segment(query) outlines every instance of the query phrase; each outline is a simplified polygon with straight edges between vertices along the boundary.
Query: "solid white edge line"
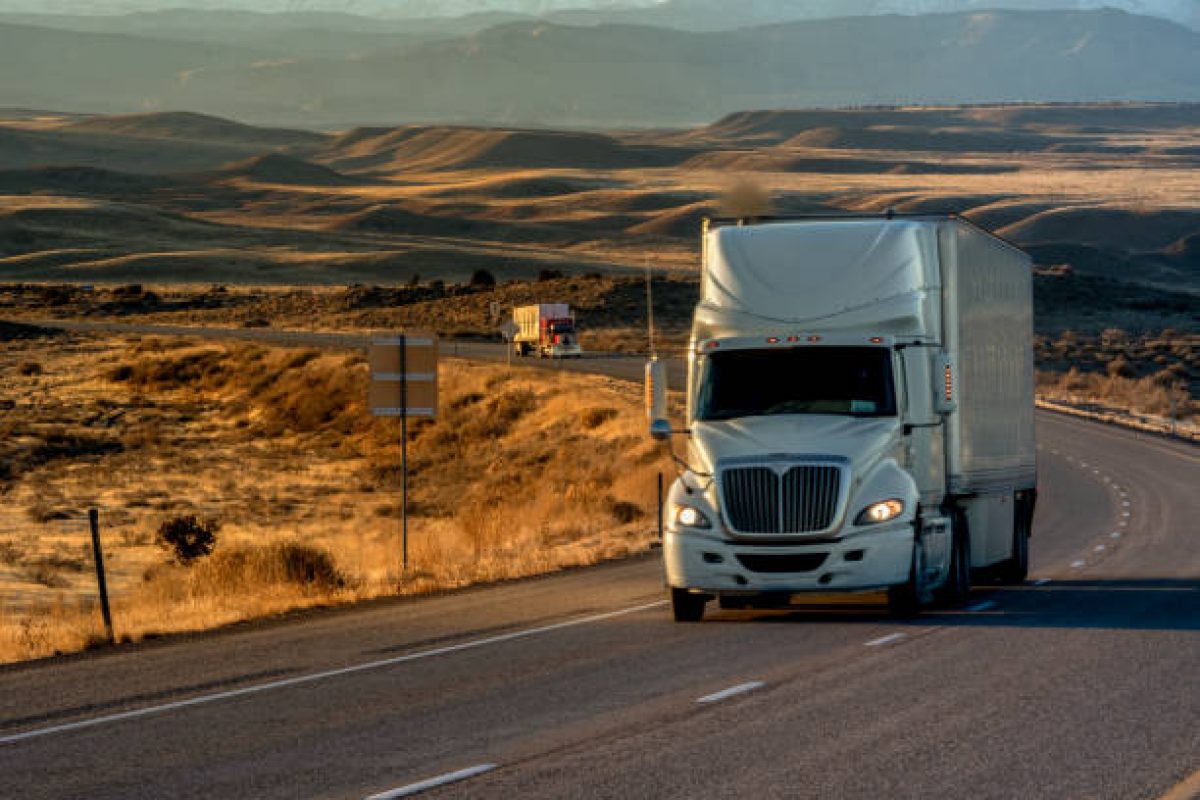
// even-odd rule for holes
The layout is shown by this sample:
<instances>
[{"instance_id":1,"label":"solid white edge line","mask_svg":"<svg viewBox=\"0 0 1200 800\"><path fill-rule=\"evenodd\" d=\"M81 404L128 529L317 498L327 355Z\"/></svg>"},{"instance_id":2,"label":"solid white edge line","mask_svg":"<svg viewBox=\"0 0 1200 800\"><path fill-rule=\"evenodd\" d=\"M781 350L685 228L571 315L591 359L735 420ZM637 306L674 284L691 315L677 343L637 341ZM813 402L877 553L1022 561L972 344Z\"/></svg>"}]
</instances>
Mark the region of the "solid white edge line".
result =
<instances>
[{"instance_id":1,"label":"solid white edge line","mask_svg":"<svg viewBox=\"0 0 1200 800\"><path fill-rule=\"evenodd\" d=\"M864 646L871 647L875 647L890 644L907 638L907 634L901 633L894 633L866 642Z\"/></svg>"},{"instance_id":2,"label":"solid white edge line","mask_svg":"<svg viewBox=\"0 0 1200 800\"><path fill-rule=\"evenodd\" d=\"M306 684L329 678L362 672L505 642L636 613L663 606L668 601L658 601L651 603L538 627L521 630L447 646L321 672L314 673L148 707L7 735L0 738L0 745L15 743L52 734L72 731L176 710L223 700Z\"/></svg>"},{"instance_id":3,"label":"solid white edge line","mask_svg":"<svg viewBox=\"0 0 1200 800\"><path fill-rule=\"evenodd\" d=\"M966 608L965 610L969 612L979 612L989 610L996 607L997 604L993 601L987 600L989 601L982 601Z\"/></svg>"},{"instance_id":4,"label":"solid white edge line","mask_svg":"<svg viewBox=\"0 0 1200 800\"><path fill-rule=\"evenodd\" d=\"M697 699L696 702L702 704L706 704L718 702L734 696L746 693L764 687L765 683L761 681L749 681Z\"/></svg>"},{"instance_id":5,"label":"solid white edge line","mask_svg":"<svg viewBox=\"0 0 1200 800\"><path fill-rule=\"evenodd\" d=\"M497 768L497 764L483 764L449 773L423 781L369 796L366 800L392 800L396 798L407 797L435 788L475 777L491 771Z\"/></svg>"}]
</instances>

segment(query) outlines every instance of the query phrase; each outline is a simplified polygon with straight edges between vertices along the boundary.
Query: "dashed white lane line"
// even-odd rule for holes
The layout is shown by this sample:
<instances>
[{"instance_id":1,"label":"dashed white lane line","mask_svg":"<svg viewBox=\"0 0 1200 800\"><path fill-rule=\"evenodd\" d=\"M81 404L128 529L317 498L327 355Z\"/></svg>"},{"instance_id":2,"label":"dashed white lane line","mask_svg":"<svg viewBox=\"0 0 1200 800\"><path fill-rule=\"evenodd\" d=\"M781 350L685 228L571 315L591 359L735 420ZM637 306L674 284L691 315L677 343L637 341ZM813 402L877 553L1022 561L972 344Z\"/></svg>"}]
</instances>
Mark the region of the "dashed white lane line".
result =
<instances>
[{"instance_id":1,"label":"dashed white lane line","mask_svg":"<svg viewBox=\"0 0 1200 800\"><path fill-rule=\"evenodd\" d=\"M1086 566L1086 561L1078 560L1071 563L1071 568L1078 569Z\"/></svg>"},{"instance_id":2,"label":"dashed white lane line","mask_svg":"<svg viewBox=\"0 0 1200 800\"><path fill-rule=\"evenodd\" d=\"M1120 539L1122 535L1120 531L1115 531L1110 534L1110 538L1115 539Z\"/></svg>"},{"instance_id":3,"label":"dashed white lane line","mask_svg":"<svg viewBox=\"0 0 1200 800\"><path fill-rule=\"evenodd\" d=\"M1106 550L1106 545L1102 544L1097 544L1094 548L1094 552L1102 552Z\"/></svg>"},{"instance_id":4,"label":"dashed white lane line","mask_svg":"<svg viewBox=\"0 0 1200 800\"><path fill-rule=\"evenodd\" d=\"M877 647L895 643L907 638L907 634L901 633L894 633L866 642L864 646L871 647Z\"/></svg>"},{"instance_id":5,"label":"dashed white lane line","mask_svg":"<svg viewBox=\"0 0 1200 800\"><path fill-rule=\"evenodd\" d=\"M431 789L469 779L491 771L498 767L494 764L482 764L475 766L449 773L423 781L369 796L366 800L392 800L399 798L412 796Z\"/></svg>"},{"instance_id":6,"label":"dashed white lane line","mask_svg":"<svg viewBox=\"0 0 1200 800\"><path fill-rule=\"evenodd\" d=\"M971 612L979 612L989 610L996 607L997 604L993 601L982 601L966 608L966 611Z\"/></svg>"},{"instance_id":7,"label":"dashed white lane line","mask_svg":"<svg viewBox=\"0 0 1200 800\"><path fill-rule=\"evenodd\" d=\"M765 683L761 681L749 681L697 699L696 702L700 704L709 704L719 702L735 696L750 692L765 686Z\"/></svg>"},{"instance_id":8,"label":"dashed white lane line","mask_svg":"<svg viewBox=\"0 0 1200 800\"><path fill-rule=\"evenodd\" d=\"M615 618L663 606L668 601L658 601L609 612L571 619L558 623L515 631L447 646L349 666L186 699L23 732L0 737L0 746L53 734L71 731L183 709L232 698L246 696L314 682L334 677L372 670L529 637L540 634Z\"/></svg>"}]
</instances>

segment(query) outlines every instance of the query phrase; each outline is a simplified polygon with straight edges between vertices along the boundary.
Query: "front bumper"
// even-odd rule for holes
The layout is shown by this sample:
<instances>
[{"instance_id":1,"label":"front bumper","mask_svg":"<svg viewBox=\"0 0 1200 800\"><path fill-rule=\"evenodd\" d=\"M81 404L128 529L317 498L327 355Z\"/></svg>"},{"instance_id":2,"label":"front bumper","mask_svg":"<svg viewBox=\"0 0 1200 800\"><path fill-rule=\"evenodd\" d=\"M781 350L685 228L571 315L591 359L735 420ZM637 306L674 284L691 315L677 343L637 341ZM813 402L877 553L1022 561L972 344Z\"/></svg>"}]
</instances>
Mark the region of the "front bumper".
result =
<instances>
[{"instance_id":1,"label":"front bumper","mask_svg":"<svg viewBox=\"0 0 1200 800\"><path fill-rule=\"evenodd\" d=\"M672 587L717 594L759 592L853 591L877 589L903 583L909 578L914 539L912 523L899 523L850 535L834 542L771 545L751 544L724 538L718 533L668 529L665 534L663 551L668 585Z\"/></svg>"}]
</instances>

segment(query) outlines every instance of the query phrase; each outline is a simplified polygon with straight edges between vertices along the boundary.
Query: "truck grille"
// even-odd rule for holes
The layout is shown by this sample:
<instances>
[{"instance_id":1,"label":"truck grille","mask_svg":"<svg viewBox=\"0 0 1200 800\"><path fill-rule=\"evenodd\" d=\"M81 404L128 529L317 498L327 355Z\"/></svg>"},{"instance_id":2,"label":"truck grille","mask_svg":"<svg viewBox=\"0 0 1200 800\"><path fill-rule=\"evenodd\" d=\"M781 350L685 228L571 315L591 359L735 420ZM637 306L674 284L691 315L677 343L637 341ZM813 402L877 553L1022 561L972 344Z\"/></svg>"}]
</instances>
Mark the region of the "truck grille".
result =
<instances>
[{"instance_id":1,"label":"truck grille","mask_svg":"<svg viewBox=\"0 0 1200 800\"><path fill-rule=\"evenodd\" d=\"M736 467L723 470L721 480L724 508L730 525L736 532L764 534L794 534L821 531L832 525L837 509L840 491L841 469L835 466L817 465L793 466L781 474L767 467Z\"/></svg>"}]
</instances>

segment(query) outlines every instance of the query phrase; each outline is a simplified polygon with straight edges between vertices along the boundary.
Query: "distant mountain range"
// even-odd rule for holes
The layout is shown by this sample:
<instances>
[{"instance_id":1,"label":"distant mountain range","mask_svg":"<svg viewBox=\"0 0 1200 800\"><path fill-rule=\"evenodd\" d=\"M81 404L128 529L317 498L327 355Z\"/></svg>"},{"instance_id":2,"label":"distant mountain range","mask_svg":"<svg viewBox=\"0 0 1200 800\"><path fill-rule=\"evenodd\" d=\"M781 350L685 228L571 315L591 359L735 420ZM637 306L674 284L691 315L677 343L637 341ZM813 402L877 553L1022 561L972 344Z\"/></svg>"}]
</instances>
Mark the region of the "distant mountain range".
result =
<instances>
[{"instance_id":1,"label":"distant mountain range","mask_svg":"<svg viewBox=\"0 0 1200 800\"><path fill-rule=\"evenodd\" d=\"M1100 11L1000 11L904 16L887 15L782 23L736 30L684 31L637 25L574 25L520 21L465 33L452 27L404 28L400 21L360 26L355 16L307 16L308 25L252 24L262 16L199 15L196 22L173 11L174 36L165 27L133 34L0 24L0 106L111 113L182 108L263 123L324 127L430 121L594 127L698 124L738 110L850 105L1131 100L1200 100L1200 33L1160 19L1104 9ZM741 3L685 0L728 7Z\"/></svg>"},{"instance_id":2,"label":"distant mountain range","mask_svg":"<svg viewBox=\"0 0 1200 800\"><path fill-rule=\"evenodd\" d=\"M476 15L541 17L561 21L604 23L653 24L692 30L724 29L776 22L863 15L948 13L1000 9L1039 10L1093 10L1110 7L1142 15L1155 16L1200 29L1200 3L1195 0L0 0L0 13L33 13L59 15L115 15L182 10L214 11L235 10L275 14L304 12L331 12L397 19L450 18Z\"/></svg>"}]
</instances>

